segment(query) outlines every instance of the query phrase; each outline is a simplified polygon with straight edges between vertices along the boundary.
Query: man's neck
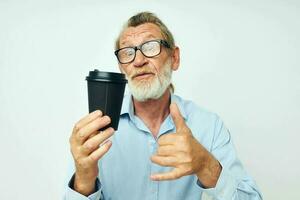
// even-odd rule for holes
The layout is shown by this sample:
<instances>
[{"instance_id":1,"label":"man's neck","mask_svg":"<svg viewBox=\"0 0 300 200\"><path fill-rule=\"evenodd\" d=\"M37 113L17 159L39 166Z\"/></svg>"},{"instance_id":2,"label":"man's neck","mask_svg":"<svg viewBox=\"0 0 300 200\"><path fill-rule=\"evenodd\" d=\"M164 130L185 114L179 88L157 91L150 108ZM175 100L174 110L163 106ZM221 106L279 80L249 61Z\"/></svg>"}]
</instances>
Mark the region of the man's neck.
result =
<instances>
[{"instance_id":1,"label":"man's neck","mask_svg":"<svg viewBox=\"0 0 300 200\"><path fill-rule=\"evenodd\" d=\"M170 100L170 91L167 89L163 96L158 99L151 99L144 102L140 102L136 100L133 97L133 102L135 115L139 117L146 125L149 129L154 137L156 138L159 131L161 125L170 112L169 110Z\"/></svg>"}]
</instances>

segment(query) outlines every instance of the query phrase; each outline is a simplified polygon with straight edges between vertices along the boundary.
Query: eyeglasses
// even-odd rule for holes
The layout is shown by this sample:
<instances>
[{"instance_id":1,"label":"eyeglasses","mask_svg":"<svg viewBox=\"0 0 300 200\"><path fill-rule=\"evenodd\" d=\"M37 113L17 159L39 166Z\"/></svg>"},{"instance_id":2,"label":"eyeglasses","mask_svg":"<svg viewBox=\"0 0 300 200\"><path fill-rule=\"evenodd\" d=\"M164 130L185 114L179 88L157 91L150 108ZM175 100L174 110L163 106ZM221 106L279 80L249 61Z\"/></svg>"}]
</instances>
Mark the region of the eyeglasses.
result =
<instances>
[{"instance_id":1,"label":"eyeglasses","mask_svg":"<svg viewBox=\"0 0 300 200\"><path fill-rule=\"evenodd\" d=\"M146 57L150 58L159 55L161 52L161 45L162 45L167 48L170 48L170 46L167 41L158 39L159 40L151 40L144 43L138 46L130 47L126 47L119 49L114 52L118 60L121 64L127 64L134 61L134 60L136 56L136 51L139 50L140 50L142 54Z\"/></svg>"}]
</instances>

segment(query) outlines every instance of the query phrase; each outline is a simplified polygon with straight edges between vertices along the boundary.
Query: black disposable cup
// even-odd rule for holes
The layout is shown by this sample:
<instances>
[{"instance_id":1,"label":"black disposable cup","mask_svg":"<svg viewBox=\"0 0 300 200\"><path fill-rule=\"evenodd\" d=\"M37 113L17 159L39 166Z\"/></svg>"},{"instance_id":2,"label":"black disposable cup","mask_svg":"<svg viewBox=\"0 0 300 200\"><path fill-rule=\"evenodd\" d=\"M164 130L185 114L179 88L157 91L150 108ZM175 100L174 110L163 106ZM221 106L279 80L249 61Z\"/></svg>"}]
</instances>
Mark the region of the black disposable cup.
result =
<instances>
[{"instance_id":1,"label":"black disposable cup","mask_svg":"<svg viewBox=\"0 0 300 200\"><path fill-rule=\"evenodd\" d=\"M89 76L86 77L88 90L88 95L89 111L90 113L96 110L101 110L103 114L109 116L111 119L111 123L105 127L101 128L100 131L105 129L109 127L113 127L116 131L118 128L119 120L124 94L124 92L127 81L124 74L118 73L100 71L96 69L89 72Z\"/></svg>"}]
</instances>

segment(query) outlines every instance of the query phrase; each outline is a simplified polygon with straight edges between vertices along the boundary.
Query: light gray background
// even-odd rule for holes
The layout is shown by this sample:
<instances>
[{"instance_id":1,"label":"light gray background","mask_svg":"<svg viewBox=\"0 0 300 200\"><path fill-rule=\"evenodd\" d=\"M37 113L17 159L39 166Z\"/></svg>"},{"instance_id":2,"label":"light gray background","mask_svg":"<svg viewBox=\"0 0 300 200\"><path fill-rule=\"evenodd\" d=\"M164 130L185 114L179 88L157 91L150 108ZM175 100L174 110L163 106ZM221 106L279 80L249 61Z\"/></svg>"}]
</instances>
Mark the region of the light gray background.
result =
<instances>
[{"instance_id":1,"label":"light gray background","mask_svg":"<svg viewBox=\"0 0 300 200\"><path fill-rule=\"evenodd\" d=\"M0 0L0 159L0 200L38 199L51 200L61 198L63 185L66 175L69 152L68 139L74 123L87 113L87 95L85 77L89 70L96 68L103 70L118 71L117 63L113 53L114 41L125 19L139 11L148 10L157 13L169 27L181 49L181 68L174 74L175 92L220 115L231 132L240 157L248 171L256 180L266 199L299 199L299 171L300 93L299 69L300 33L300 1L283 0L271 1L264 0L232 1L213 0L201 1L146 1L107 1L86 0L60 1L56 0L40 1L18 1Z\"/></svg>"}]
</instances>

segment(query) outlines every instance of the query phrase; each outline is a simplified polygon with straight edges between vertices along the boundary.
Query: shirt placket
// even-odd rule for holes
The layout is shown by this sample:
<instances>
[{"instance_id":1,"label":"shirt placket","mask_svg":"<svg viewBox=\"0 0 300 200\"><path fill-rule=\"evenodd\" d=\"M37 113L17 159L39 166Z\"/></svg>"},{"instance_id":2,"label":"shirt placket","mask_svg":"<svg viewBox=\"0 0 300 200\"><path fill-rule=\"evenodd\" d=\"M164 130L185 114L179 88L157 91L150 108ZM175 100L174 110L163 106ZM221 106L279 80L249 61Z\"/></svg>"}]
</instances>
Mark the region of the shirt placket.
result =
<instances>
[{"instance_id":1,"label":"shirt placket","mask_svg":"<svg viewBox=\"0 0 300 200\"><path fill-rule=\"evenodd\" d=\"M150 183L150 196L149 200L158 200L158 196L159 182L157 181L152 181L149 176ZM157 150L157 143L155 139L152 135L153 134L149 134L148 136L149 140L148 139L149 150L150 156L155 154ZM153 174L157 173L159 170L159 166L154 163L150 161L150 175Z\"/></svg>"}]
</instances>

